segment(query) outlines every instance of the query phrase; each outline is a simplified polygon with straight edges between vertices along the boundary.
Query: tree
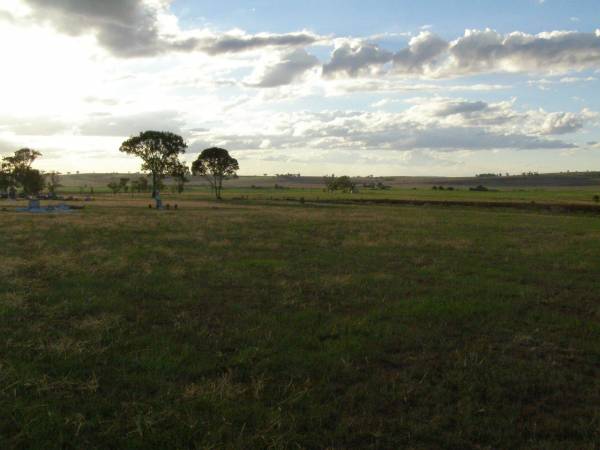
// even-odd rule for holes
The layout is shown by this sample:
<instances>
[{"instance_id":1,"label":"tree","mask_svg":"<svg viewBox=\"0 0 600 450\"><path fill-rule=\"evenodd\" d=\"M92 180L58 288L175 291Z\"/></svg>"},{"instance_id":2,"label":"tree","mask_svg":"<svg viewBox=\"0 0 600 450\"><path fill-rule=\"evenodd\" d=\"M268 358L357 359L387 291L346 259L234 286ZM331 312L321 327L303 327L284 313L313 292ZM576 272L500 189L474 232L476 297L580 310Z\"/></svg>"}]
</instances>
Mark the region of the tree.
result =
<instances>
[{"instance_id":1,"label":"tree","mask_svg":"<svg viewBox=\"0 0 600 450\"><path fill-rule=\"evenodd\" d=\"M119 181L120 191L122 191L126 193L128 192L129 188L128 184L130 180L129 178L120 178Z\"/></svg>"},{"instance_id":2,"label":"tree","mask_svg":"<svg viewBox=\"0 0 600 450\"><path fill-rule=\"evenodd\" d=\"M352 181L350 177L346 176L335 177L335 175L325 177L325 184L328 191L335 191L340 190L344 192L348 192L352 193L356 192L356 184Z\"/></svg>"},{"instance_id":3,"label":"tree","mask_svg":"<svg viewBox=\"0 0 600 450\"><path fill-rule=\"evenodd\" d=\"M19 179L25 195L30 196L34 196L40 193L44 189L45 183L45 178L42 173L38 170L29 168L21 173Z\"/></svg>"},{"instance_id":4,"label":"tree","mask_svg":"<svg viewBox=\"0 0 600 450\"><path fill-rule=\"evenodd\" d=\"M228 151L222 148L212 147L202 151L197 160L192 163L192 173L195 175L200 175L204 177L208 180L215 195L216 199L221 199L222 184L223 180L233 176L239 168L238 160L230 156Z\"/></svg>"},{"instance_id":5,"label":"tree","mask_svg":"<svg viewBox=\"0 0 600 450\"><path fill-rule=\"evenodd\" d=\"M186 164L181 164L173 170L172 174L175 180L176 186L176 192L180 194L184 191L185 183L189 182L187 176L189 173L189 169Z\"/></svg>"},{"instance_id":6,"label":"tree","mask_svg":"<svg viewBox=\"0 0 600 450\"><path fill-rule=\"evenodd\" d=\"M31 168L32 163L42 154L38 151L27 148L23 148L16 151L13 156L5 157L2 160L2 172L7 174L8 187L13 189L19 186L23 187L23 192L27 195L34 195L39 193L44 187L44 177L40 171Z\"/></svg>"},{"instance_id":7,"label":"tree","mask_svg":"<svg viewBox=\"0 0 600 450\"><path fill-rule=\"evenodd\" d=\"M22 172L26 170L31 168L32 163L42 154L35 150L27 148L23 148L14 152L16 153L13 156L3 158L3 162L7 164L11 167L13 171L18 172Z\"/></svg>"},{"instance_id":8,"label":"tree","mask_svg":"<svg viewBox=\"0 0 600 450\"><path fill-rule=\"evenodd\" d=\"M60 177L58 172L51 172L47 174L46 173L47 180L48 178L47 185L48 191L53 197L56 193L56 191L59 187L63 187L60 183Z\"/></svg>"},{"instance_id":9,"label":"tree","mask_svg":"<svg viewBox=\"0 0 600 450\"><path fill-rule=\"evenodd\" d=\"M5 169L4 165L0 165L0 193L6 193L11 186L11 175L9 171Z\"/></svg>"},{"instance_id":10,"label":"tree","mask_svg":"<svg viewBox=\"0 0 600 450\"><path fill-rule=\"evenodd\" d=\"M131 191L140 193L149 191L148 190L148 181L147 177L143 176L141 176L136 180L132 180L131 183Z\"/></svg>"},{"instance_id":11,"label":"tree","mask_svg":"<svg viewBox=\"0 0 600 450\"><path fill-rule=\"evenodd\" d=\"M121 189L121 185L115 181L111 181L111 182L107 184L107 186L112 192L115 196Z\"/></svg>"},{"instance_id":12,"label":"tree","mask_svg":"<svg viewBox=\"0 0 600 450\"><path fill-rule=\"evenodd\" d=\"M145 131L136 136L129 139L122 143L119 151L140 157L144 161L140 170L150 172L152 177L152 197L155 198L158 193L159 182L164 177L172 173L181 163L178 158L180 154L184 154L187 146L182 137L170 132L149 131Z\"/></svg>"}]
</instances>

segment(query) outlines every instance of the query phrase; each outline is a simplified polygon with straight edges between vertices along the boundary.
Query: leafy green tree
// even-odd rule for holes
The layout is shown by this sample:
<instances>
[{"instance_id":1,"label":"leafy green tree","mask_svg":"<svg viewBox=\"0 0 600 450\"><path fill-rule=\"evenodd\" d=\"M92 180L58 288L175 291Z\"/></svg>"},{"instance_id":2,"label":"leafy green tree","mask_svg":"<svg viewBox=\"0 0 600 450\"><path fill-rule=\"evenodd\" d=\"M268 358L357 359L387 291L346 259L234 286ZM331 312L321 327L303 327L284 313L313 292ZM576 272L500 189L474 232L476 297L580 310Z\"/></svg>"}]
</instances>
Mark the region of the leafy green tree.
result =
<instances>
[{"instance_id":1,"label":"leafy green tree","mask_svg":"<svg viewBox=\"0 0 600 450\"><path fill-rule=\"evenodd\" d=\"M187 146L182 137L170 132L146 131L123 142L120 148L121 153L122 152L140 157L143 161L141 169L143 171L150 172L152 177L152 198L156 197L159 189L159 181L166 176L172 173L181 163L178 158L180 154L184 154Z\"/></svg>"},{"instance_id":2,"label":"leafy green tree","mask_svg":"<svg viewBox=\"0 0 600 450\"><path fill-rule=\"evenodd\" d=\"M204 177L208 180L215 195L216 199L221 199L222 184L223 180L235 175L235 171L239 170L239 165L237 160L229 155L228 151L221 148L213 147L204 150L192 164L192 173L195 175L200 175Z\"/></svg>"}]
</instances>

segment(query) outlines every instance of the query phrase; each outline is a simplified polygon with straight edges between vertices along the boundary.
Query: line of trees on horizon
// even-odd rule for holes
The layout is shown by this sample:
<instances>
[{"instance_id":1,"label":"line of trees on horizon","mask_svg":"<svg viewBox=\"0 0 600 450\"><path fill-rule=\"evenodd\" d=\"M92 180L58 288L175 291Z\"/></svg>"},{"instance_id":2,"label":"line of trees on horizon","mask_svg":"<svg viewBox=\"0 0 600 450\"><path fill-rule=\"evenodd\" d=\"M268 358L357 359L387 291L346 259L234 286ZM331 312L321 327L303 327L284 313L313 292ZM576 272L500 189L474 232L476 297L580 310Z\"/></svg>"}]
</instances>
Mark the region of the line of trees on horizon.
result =
<instances>
[{"instance_id":1,"label":"line of trees on horizon","mask_svg":"<svg viewBox=\"0 0 600 450\"><path fill-rule=\"evenodd\" d=\"M148 190L148 179L141 177L129 184L130 178L124 178L109 183L107 187L114 193L131 191L144 192L151 191L152 198L158 198L166 177L171 177L175 180L177 193L183 192L185 183L190 180L186 177L190 174L201 176L207 180L217 200L222 198L223 181L235 175L239 168L239 163L226 149L215 147L204 149L190 167L179 157L186 152L187 145L182 136L169 132L148 130L124 141L119 148L121 152L136 156L142 159L141 171L148 174L152 180ZM5 192L10 198L17 198L17 189L21 189L24 196L38 196L45 188L53 196L60 185L58 172L45 173L31 167L33 162L43 154L27 147L16 151L13 155L2 158L0 165L0 193Z\"/></svg>"}]
</instances>

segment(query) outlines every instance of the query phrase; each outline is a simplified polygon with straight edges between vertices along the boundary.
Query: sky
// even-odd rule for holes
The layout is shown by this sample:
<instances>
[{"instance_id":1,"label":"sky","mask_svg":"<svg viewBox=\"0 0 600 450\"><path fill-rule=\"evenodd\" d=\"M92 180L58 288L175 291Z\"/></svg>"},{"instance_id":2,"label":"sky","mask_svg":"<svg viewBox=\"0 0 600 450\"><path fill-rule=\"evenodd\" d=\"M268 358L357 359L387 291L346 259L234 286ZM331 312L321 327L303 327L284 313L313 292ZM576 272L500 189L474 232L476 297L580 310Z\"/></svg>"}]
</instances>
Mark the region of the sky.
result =
<instances>
[{"instance_id":1,"label":"sky","mask_svg":"<svg viewBox=\"0 0 600 450\"><path fill-rule=\"evenodd\" d=\"M240 175L295 173L306 175L429 175L466 176L478 173L508 173L600 170L600 7L598 0L410 1L305 0L301 1L107 0L1 0L0 9L0 156L24 147L37 148L44 156L34 163L38 169L65 172L134 172L140 169L140 160L119 152L120 143L144 130L172 131L183 136L189 145L184 159L191 163L205 147L225 147L240 163Z\"/></svg>"}]
</instances>

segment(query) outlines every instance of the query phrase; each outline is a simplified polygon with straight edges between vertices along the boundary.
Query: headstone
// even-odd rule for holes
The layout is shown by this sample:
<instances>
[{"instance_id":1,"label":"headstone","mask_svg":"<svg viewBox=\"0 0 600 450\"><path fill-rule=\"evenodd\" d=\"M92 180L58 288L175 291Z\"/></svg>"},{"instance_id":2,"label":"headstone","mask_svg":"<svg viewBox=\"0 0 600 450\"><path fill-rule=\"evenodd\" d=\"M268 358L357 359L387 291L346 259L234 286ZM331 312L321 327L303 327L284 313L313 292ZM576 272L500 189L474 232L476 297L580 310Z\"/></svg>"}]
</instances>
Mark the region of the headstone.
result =
<instances>
[{"instance_id":1,"label":"headstone","mask_svg":"<svg viewBox=\"0 0 600 450\"><path fill-rule=\"evenodd\" d=\"M40 203L39 199L31 199L29 200L28 209L40 209Z\"/></svg>"},{"instance_id":2,"label":"headstone","mask_svg":"<svg viewBox=\"0 0 600 450\"><path fill-rule=\"evenodd\" d=\"M161 209L163 208L162 203L162 201L159 194L157 193L155 197L156 209Z\"/></svg>"}]
</instances>

